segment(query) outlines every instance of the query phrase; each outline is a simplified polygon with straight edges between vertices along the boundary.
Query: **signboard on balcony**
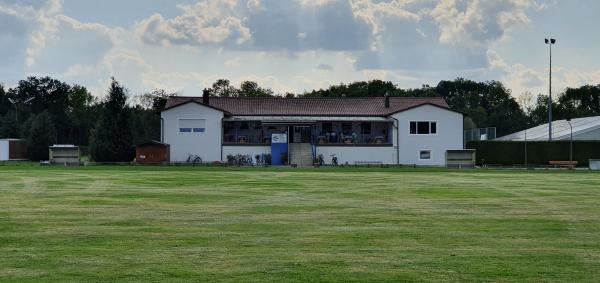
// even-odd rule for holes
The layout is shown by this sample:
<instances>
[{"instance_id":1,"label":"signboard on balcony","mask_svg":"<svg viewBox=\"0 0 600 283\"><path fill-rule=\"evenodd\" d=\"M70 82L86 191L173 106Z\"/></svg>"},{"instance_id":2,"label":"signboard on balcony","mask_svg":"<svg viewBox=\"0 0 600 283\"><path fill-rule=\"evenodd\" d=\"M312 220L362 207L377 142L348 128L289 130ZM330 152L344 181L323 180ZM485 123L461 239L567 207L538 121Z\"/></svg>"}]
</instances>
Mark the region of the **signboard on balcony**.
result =
<instances>
[{"instance_id":1,"label":"signboard on balcony","mask_svg":"<svg viewBox=\"0 0 600 283\"><path fill-rule=\"evenodd\" d=\"M275 143L280 144L282 143L287 144L287 134L272 134L272 141L273 145Z\"/></svg>"},{"instance_id":2,"label":"signboard on balcony","mask_svg":"<svg viewBox=\"0 0 600 283\"><path fill-rule=\"evenodd\" d=\"M271 147L272 165L279 166L284 165L288 165L288 143L287 134L272 134Z\"/></svg>"}]
</instances>

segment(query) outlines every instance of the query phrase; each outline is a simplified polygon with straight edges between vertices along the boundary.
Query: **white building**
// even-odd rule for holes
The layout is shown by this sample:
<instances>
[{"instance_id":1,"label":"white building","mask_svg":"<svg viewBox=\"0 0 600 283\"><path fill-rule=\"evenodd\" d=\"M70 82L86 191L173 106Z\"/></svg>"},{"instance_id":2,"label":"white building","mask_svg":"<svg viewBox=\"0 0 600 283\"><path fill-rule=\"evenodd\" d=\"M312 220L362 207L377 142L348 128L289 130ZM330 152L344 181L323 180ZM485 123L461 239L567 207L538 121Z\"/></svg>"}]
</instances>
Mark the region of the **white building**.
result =
<instances>
[{"instance_id":1,"label":"white building","mask_svg":"<svg viewBox=\"0 0 600 283\"><path fill-rule=\"evenodd\" d=\"M204 162L226 161L228 155L271 155L274 165L289 163L303 166L312 165L313 159L321 155L326 164L331 163L333 155L337 157L339 164L404 164L428 166L445 166L446 150L463 149L463 114L450 109L442 98L378 97L366 98L236 98L204 97L171 97L161 114L162 120L161 130L162 142L170 144L171 162L184 162L192 156L200 156Z\"/></svg>"},{"instance_id":2,"label":"white building","mask_svg":"<svg viewBox=\"0 0 600 283\"><path fill-rule=\"evenodd\" d=\"M595 116L593 117L577 118L570 121L562 120L553 121L552 126L552 137L554 141L566 140L570 140L572 132L573 140L600 140L600 116ZM495 140L504 141L547 141L549 137L549 125L547 123L529 129L498 138Z\"/></svg>"}]
</instances>

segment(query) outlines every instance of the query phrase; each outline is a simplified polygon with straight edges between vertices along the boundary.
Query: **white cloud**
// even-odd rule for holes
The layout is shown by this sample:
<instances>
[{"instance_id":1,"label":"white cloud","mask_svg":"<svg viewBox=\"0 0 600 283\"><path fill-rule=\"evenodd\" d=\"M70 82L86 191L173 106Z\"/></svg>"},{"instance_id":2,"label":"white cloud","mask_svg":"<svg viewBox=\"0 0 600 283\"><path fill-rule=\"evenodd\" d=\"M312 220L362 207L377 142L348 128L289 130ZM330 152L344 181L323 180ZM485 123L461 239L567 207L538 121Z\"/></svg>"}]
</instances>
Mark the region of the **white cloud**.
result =
<instances>
[{"instance_id":1,"label":"white cloud","mask_svg":"<svg viewBox=\"0 0 600 283\"><path fill-rule=\"evenodd\" d=\"M233 41L237 44L241 44L251 39L251 35L250 31L244 24L242 18L236 15L234 9L236 5L237 1L231 0L209 0L199 2L194 5L181 5L182 14L174 18L166 19L160 14L156 14L138 24L136 31L137 35L145 42L153 44L187 44L191 45L208 44L218 44L227 41Z\"/></svg>"},{"instance_id":2,"label":"white cloud","mask_svg":"<svg viewBox=\"0 0 600 283\"><path fill-rule=\"evenodd\" d=\"M530 19L527 15L527 11L533 3L533 1L525 0L496 0L492 1L478 0L467 1L455 0L440 0L430 13L430 15L438 25L439 31L439 41L442 43L456 45L464 45L473 48L487 47L491 41L498 40L502 38L507 30L519 25L529 23Z\"/></svg>"},{"instance_id":3,"label":"white cloud","mask_svg":"<svg viewBox=\"0 0 600 283\"><path fill-rule=\"evenodd\" d=\"M227 67L231 68L240 67L241 63L241 59L240 57L236 57L225 61L224 65Z\"/></svg>"}]
</instances>

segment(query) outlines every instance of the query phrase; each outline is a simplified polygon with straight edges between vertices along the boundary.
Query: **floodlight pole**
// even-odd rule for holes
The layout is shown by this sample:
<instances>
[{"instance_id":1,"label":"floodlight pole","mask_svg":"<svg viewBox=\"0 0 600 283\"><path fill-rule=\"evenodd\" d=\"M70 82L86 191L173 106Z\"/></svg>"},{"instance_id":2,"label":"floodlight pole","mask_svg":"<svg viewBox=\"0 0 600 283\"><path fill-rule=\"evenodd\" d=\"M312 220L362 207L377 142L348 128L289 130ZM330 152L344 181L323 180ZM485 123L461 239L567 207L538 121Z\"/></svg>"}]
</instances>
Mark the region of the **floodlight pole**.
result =
<instances>
[{"instance_id":1,"label":"floodlight pole","mask_svg":"<svg viewBox=\"0 0 600 283\"><path fill-rule=\"evenodd\" d=\"M568 124L569 122L570 128L570 162L574 161L573 160L573 130L571 122L571 119L567 119Z\"/></svg>"},{"instance_id":2,"label":"floodlight pole","mask_svg":"<svg viewBox=\"0 0 600 283\"><path fill-rule=\"evenodd\" d=\"M13 98L8 98L8 101L12 104L14 105L15 109L15 118L17 127L18 129L18 114L17 101L12 99Z\"/></svg>"},{"instance_id":3,"label":"floodlight pole","mask_svg":"<svg viewBox=\"0 0 600 283\"><path fill-rule=\"evenodd\" d=\"M13 104L15 108L15 120L17 129L19 129L18 114L18 105L19 101L15 99L9 98L8 97L9 102ZM36 98L34 97L30 97L30 98L24 101L21 102L24 104L26 104L30 102Z\"/></svg>"},{"instance_id":4,"label":"floodlight pole","mask_svg":"<svg viewBox=\"0 0 600 283\"><path fill-rule=\"evenodd\" d=\"M527 128L525 131L524 143L525 151L525 165L526 167L528 166L528 162L527 145Z\"/></svg>"},{"instance_id":5,"label":"floodlight pole","mask_svg":"<svg viewBox=\"0 0 600 283\"><path fill-rule=\"evenodd\" d=\"M552 38L548 38L550 39L545 39L545 43L549 45L549 52L550 50L549 57L549 94L548 109L549 131L549 141L552 141L552 45L555 44L556 40Z\"/></svg>"}]
</instances>

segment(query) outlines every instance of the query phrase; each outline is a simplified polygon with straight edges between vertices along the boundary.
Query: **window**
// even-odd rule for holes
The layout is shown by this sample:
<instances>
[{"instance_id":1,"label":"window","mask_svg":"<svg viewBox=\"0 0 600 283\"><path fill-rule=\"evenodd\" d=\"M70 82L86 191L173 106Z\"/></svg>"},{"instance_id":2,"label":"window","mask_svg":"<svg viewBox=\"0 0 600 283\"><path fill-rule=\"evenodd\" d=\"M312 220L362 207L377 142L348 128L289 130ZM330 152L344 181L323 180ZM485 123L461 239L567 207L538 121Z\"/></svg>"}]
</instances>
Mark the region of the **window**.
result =
<instances>
[{"instance_id":1,"label":"window","mask_svg":"<svg viewBox=\"0 0 600 283\"><path fill-rule=\"evenodd\" d=\"M342 132L346 134L351 133L352 131L352 123L342 123Z\"/></svg>"},{"instance_id":2,"label":"window","mask_svg":"<svg viewBox=\"0 0 600 283\"><path fill-rule=\"evenodd\" d=\"M421 121L411 121L410 124L410 134L415 135L423 135L436 134L437 132L437 122Z\"/></svg>"},{"instance_id":3,"label":"window","mask_svg":"<svg viewBox=\"0 0 600 283\"><path fill-rule=\"evenodd\" d=\"M431 151L429 150L422 150L419 152L419 156L420 160L430 160L431 158Z\"/></svg>"},{"instance_id":4,"label":"window","mask_svg":"<svg viewBox=\"0 0 600 283\"><path fill-rule=\"evenodd\" d=\"M362 123L361 124L361 130L362 134L367 134L367 135L371 134L371 123L369 122L364 122Z\"/></svg>"},{"instance_id":5,"label":"window","mask_svg":"<svg viewBox=\"0 0 600 283\"><path fill-rule=\"evenodd\" d=\"M332 123L328 122L324 122L323 124L322 122L322 132L327 133L332 132L333 126L332 128Z\"/></svg>"},{"instance_id":6,"label":"window","mask_svg":"<svg viewBox=\"0 0 600 283\"><path fill-rule=\"evenodd\" d=\"M204 133L206 130L206 120L204 119L180 119L179 122L179 132L182 133Z\"/></svg>"}]
</instances>

